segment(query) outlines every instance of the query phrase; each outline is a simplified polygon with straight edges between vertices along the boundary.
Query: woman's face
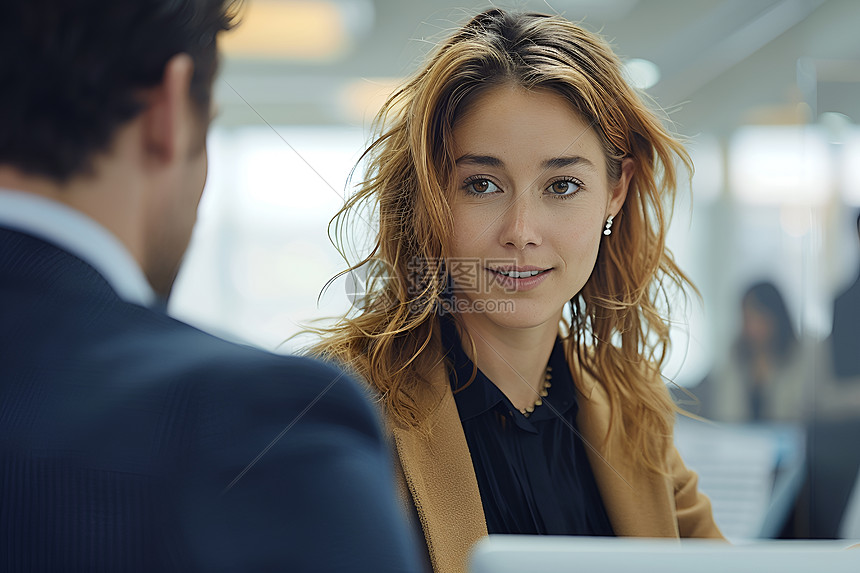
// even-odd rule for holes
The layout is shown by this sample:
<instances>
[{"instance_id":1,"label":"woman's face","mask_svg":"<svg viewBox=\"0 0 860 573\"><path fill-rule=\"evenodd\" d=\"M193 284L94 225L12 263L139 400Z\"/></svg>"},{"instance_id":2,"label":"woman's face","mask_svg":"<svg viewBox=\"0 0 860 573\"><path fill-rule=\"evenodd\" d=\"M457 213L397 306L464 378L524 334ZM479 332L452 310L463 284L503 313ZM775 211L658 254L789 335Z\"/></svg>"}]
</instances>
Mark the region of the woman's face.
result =
<instances>
[{"instance_id":1,"label":"woman's face","mask_svg":"<svg viewBox=\"0 0 860 573\"><path fill-rule=\"evenodd\" d=\"M458 291L458 306L455 311L486 319L501 327L524 328L548 325L556 329L564 304L582 289L593 270L601 240L613 240L602 235L607 217L620 211L632 171L632 160L624 159L620 181L608 181L606 161L599 137L562 96L546 90L527 91L520 87L503 85L482 94L456 123L453 134L456 169L452 201L454 234L448 267Z\"/></svg>"},{"instance_id":2,"label":"woman's face","mask_svg":"<svg viewBox=\"0 0 860 573\"><path fill-rule=\"evenodd\" d=\"M746 299L742 305L742 328L744 338L757 345L764 346L773 341L776 336L777 326L775 317L765 309L752 300Z\"/></svg>"}]
</instances>

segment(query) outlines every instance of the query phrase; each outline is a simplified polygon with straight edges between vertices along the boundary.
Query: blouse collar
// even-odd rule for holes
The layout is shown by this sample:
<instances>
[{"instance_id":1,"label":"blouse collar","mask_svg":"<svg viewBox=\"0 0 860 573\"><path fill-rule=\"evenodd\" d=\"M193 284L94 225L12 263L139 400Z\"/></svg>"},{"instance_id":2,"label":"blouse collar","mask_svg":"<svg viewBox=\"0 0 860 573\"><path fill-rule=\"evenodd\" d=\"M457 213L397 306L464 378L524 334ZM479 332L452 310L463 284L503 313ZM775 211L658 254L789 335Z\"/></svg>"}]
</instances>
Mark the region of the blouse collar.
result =
<instances>
[{"instance_id":1,"label":"blouse collar","mask_svg":"<svg viewBox=\"0 0 860 573\"><path fill-rule=\"evenodd\" d=\"M548 364L552 369L552 383L547 396L539 407L527 418L519 412L505 395L480 369L476 369L463 349L453 319L442 318L442 339L446 354L451 364L449 378L460 417L462 422L475 418L495 408L504 413L510 412L517 425L525 430L536 432L534 423L565 414L572 408L576 407L576 398L571 373L565 357L565 348L561 338L556 339ZM475 369L474 380L469 383ZM571 414L576 414L576 409Z\"/></svg>"}]
</instances>

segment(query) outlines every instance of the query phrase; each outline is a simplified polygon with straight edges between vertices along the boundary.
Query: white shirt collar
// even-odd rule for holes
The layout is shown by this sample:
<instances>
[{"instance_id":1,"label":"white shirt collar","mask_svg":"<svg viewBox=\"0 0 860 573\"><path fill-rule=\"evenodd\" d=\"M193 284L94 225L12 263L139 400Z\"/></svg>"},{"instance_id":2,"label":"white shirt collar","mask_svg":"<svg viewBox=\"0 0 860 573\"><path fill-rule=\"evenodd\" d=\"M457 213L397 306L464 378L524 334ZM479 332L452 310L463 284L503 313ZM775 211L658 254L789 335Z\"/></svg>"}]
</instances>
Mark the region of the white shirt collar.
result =
<instances>
[{"instance_id":1,"label":"white shirt collar","mask_svg":"<svg viewBox=\"0 0 860 573\"><path fill-rule=\"evenodd\" d=\"M120 297L126 301L144 306L152 306L157 298L141 269L126 247L109 231L92 219L82 213L63 204L34 194L0 188L0 226L22 232L46 241L76 256L94 267L106 280Z\"/></svg>"}]
</instances>

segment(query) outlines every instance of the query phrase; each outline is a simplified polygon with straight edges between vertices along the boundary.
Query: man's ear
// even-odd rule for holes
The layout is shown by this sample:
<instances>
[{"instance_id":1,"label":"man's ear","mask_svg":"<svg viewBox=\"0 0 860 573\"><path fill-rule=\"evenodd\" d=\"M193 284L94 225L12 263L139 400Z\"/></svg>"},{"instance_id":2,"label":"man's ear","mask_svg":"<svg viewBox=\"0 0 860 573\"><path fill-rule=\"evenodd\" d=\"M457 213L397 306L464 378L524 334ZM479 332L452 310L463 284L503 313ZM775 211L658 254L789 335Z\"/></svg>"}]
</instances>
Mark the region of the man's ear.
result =
<instances>
[{"instance_id":1,"label":"man's ear","mask_svg":"<svg viewBox=\"0 0 860 573\"><path fill-rule=\"evenodd\" d=\"M609 203L607 207L607 216L612 215L616 215L621 209L627 195L629 185L635 170L635 164L631 158L627 157L622 160L620 177L610 192Z\"/></svg>"},{"instance_id":2,"label":"man's ear","mask_svg":"<svg viewBox=\"0 0 860 573\"><path fill-rule=\"evenodd\" d=\"M194 112L190 96L190 86L193 73L193 61L188 54L178 54L171 58L165 66L161 83L147 90L144 97L145 108L142 114L144 146L148 160L160 163L171 163L176 159L191 136L189 116Z\"/></svg>"}]
</instances>

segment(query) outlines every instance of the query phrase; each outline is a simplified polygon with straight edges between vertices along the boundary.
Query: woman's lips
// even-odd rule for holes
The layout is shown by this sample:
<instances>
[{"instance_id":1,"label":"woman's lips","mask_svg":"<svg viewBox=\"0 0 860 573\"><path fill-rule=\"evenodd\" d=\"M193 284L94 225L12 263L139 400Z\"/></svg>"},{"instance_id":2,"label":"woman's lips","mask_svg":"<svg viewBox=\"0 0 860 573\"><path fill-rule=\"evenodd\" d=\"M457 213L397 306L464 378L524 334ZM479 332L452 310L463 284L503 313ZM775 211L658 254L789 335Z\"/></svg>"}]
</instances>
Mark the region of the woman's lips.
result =
<instances>
[{"instance_id":1,"label":"woman's lips","mask_svg":"<svg viewBox=\"0 0 860 573\"><path fill-rule=\"evenodd\" d=\"M530 266L519 266L517 267L505 267L493 269L488 268L486 269L490 274L493 282L499 285L507 292L518 292L527 291L537 287L544 281L553 269Z\"/></svg>"}]
</instances>

